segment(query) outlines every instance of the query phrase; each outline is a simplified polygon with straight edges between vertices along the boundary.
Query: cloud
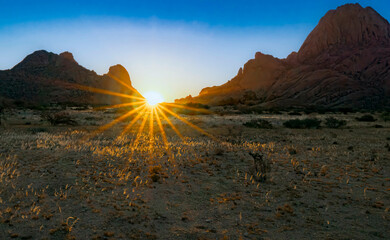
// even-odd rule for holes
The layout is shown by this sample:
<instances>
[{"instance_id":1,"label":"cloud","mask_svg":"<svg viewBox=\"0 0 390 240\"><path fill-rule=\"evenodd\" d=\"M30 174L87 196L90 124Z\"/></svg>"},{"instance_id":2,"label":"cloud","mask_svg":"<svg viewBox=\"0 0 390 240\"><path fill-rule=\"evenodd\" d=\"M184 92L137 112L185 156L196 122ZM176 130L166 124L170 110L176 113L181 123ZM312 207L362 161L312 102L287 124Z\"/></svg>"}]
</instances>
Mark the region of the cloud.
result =
<instances>
[{"instance_id":1,"label":"cloud","mask_svg":"<svg viewBox=\"0 0 390 240\"><path fill-rule=\"evenodd\" d=\"M292 51L298 50L312 26L294 25L274 28L244 28L212 27L199 23L172 22L155 19L142 20L115 18L81 18L72 20L59 20L48 22L36 22L10 26L0 30L0 50L4 57L0 59L0 69L10 68L19 62L28 54L39 49L43 49L57 53L68 51L72 52L79 64L100 74L106 73L111 65L121 63L129 72L134 86L142 92L151 91L158 91L168 100L185 96L189 94L196 95L203 87L223 84L234 76L240 67L258 51L280 57L285 57Z\"/></svg>"}]
</instances>

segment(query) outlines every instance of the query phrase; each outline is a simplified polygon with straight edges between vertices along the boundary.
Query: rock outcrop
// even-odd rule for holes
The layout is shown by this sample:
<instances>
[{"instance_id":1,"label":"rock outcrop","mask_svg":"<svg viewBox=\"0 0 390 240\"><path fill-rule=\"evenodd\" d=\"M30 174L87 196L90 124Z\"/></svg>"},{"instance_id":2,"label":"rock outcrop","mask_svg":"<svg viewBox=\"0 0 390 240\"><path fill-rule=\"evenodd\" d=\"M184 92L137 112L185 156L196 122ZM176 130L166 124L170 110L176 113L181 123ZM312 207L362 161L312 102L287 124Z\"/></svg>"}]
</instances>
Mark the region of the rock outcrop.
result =
<instances>
[{"instance_id":1,"label":"rock outcrop","mask_svg":"<svg viewBox=\"0 0 390 240\"><path fill-rule=\"evenodd\" d=\"M204 89L196 96L189 99L177 99L179 103L195 102L214 105L242 103L243 98L248 91L254 91L258 100L257 104L266 107L298 107L319 106L329 108L346 107L376 109L390 107L390 26L387 20L370 7L363 8L358 4L347 4L327 13L306 39L298 52L293 52L285 59L279 59L260 53L256 53L255 58L248 61L235 77L223 85Z\"/></svg>"},{"instance_id":2,"label":"rock outcrop","mask_svg":"<svg viewBox=\"0 0 390 240\"><path fill-rule=\"evenodd\" d=\"M54 104L115 104L129 101L132 99L90 92L77 87L78 86L84 86L102 89L119 93L141 97L138 91L133 88L130 79L129 75L125 68L120 65L112 66L107 74L101 76L79 65L74 59L72 53L65 52L58 55L44 50L40 50L29 55L22 61L10 70L0 71L0 97L9 101L13 101L22 102L27 105Z\"/></svg>"},{"instance_id":3,"label":"rock outcrop","mask_svg":"<svg viewBox=\"0 0 390 240\"><path fill-rule=\"evenodd\" d=\"M324 17L319 22L319 23L309 35L301 47L298 53L298 58L302 61L312 60L311 58L319 56L320 54L334 50L357 48L363 48L381 46L389 46L390 42L390 26L387 20L382 17L373 9L371 7L363 8L358 4L346 4L334 10L328 11Z\"/></svg>"}]
</instances>

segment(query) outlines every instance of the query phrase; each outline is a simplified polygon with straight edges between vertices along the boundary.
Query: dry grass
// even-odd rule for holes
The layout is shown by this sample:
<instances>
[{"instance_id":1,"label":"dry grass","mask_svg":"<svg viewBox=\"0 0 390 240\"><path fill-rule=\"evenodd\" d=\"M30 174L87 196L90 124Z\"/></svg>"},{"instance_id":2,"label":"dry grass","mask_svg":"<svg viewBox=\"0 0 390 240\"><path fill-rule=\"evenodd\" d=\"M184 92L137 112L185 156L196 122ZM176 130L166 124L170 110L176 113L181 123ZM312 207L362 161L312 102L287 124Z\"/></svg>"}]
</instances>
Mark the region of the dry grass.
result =
<instances>
[{"instance_id":1,"label":"dry grass","mask_svg":"<svg viewBox=\"0 0 390 240\"><path fill-rule=\"evenodd\" d=\"M389 123L379 122L385 129L373 129L370 123L355 122L354 115L339 115L334 117L348 121L347 129L287 129L282 127L282 122L297 116L281 115L265 115L260 117L272 122L276 129L261 129L245 128L242 124L258 117L253 115L229 116L190 116L186 118L216 136L219 142L203 136L176 120L171 119L186 139L179 139L167 123L163 122L169 143L168 150L158 133L152 142L146 131L135 146L137 126L127 135L117 138L125 126L120 125L86 141L81 140L97 126L112 120L115 114L104 114L86 111L73 113L81 126L48 126L37 118L40 114L28 113L16 114L7 116L8 127L0 130L0 239L20 238L49 239L253 239L265 238L276 239L311 239L315 238L374 239L389 238L390 212L390 169L389 152L387 148ZM257 181L257 173L253 171L254 159L259 153L271 166L265 182ZM44 127L45 131L32 132L30 128ZM24 120L30 121L33 126L22 126ZM315 116L324 119L327 115Z\"/></svg>"}]
</instances>

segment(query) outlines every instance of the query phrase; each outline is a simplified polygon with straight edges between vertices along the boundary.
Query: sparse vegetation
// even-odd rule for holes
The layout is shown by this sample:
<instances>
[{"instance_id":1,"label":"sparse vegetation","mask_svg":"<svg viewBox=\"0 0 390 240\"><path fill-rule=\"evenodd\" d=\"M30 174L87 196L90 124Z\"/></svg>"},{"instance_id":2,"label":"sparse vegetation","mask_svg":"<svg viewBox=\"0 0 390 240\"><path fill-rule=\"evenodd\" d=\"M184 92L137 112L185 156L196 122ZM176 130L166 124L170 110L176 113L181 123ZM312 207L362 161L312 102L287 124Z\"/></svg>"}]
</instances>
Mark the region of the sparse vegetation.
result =
<instances>
[{"instance_id":1,"label":"sparse vegetation","mask_svg":"<svg viewBox=\"0 0 390 240\"><path fill-rule=\"evenodd\" d=\"M0 226L6 231L0 231L0 239L72 239L81 236L87 239L117 238L122 239L168 239L179 231L171 226L181 225L185 232L182 238L201 237L223 239L224 235L237 240L244 233L249 238L287 237L292 234L304 238L302 231L312 231L301 218L319 220L311 223L313 227L322 228L324 223L317 213L325 212L324 201L335 206L325 211L330 224L338 224L337 219L343 219L343 230L329 228L326 232L318 234L320 238L330 236L345 236L351 238L370 236L372 231L382 232L387 229L386 208L390 203L386 196L388 186L385 173L389 171L387 156L390 150L388 131L376 131L362 124L353 121L357 114L329 116L353 122L348 131L337 129L324 129L320 131L300 130L289 130L279 127L260 133L242 125L251 120L254 116L240 115L182 116L208 132L216 141L175 120L171 119L184 138L179 138L166 121L162 121L167 138L168 149L163 140L158 125L154 124L154 137L150 138L150 122L146 122L145 127L136 144L135 139L142 120L137 121L127 134L118 137L128 122L124 122L94 137L88 135L115 118L117 114L107 115L101 111L79 112L68 110L73 119L81 124L89 124L86 119L93 120L99 119L99 126L59 127L46 121L40 122L39 112L16 111L6 119L12 128L0 128ZM351 231L344 235L345 230L355 229L356 220L348 218L350 212L339 211L352 191L356 193L353 204L349 205L364 226L372 221L362 209L366 209L371 217L378 219L375 230ZM291 116L283 115L264 115L262 119L277 127ZM369 187L362 187L361 178L370 182ZM280 231L280 226L291 226L288 231ZM26 121L30 121L33 126L22 126ZM386 130L390 123L380 122Z\"/></svg>"},{"instance_id":2,"label":"sparse vegetation","mask_svg":"<svg viewBox=\"0 0 390 240\"><path fill-rule=\"evenodd\" d=\"M207 105L202 104L198 103L188 103L181 105L184 107L180 107L168 106L168 107L175 112L180 114L193 115L207 115L213 113L208 109L211 108Z\"/></svg>"},{"instance_id":3,"label":"sparse vegetation","mask_svg":"<svg viewBox=\"0 0 390 240\"><path fill-rule=\"evenodd\" d=\"M268 112L270 114L280 115L283 114L280 110L281 109L272 108L274 109L269 109Z\"/></svg>"},{"instance_id":4,"label":"sparse vegetation","mask_svg":"<svg viewBox=\"0 0 390 240\"><path fill-rule=\"evenodd\" d=\"M206 109L210 109L210 106L206 105L207 104L195 103L189 103L185 104L185 106L193 108Z\"/></svg>"},{"instance_id":5,"label":"sparse vegetation","mask_svg":"<svg viewBox=\"0 0 390 240\"><path fill-rule=\"evenodd\" d=\"M381 115L382 120L386 122L389 121L390 121L390 112L383 112Z\"/></svg>"},{"instance_id":6,"label":"sparse vegetation","mask_svg":"<svg viewBox=\"0 0 390 240\"><path fill-rule=\"evenodd\" d=\"M340 120L333 117L327 117L325 120L325 126L329 128L339 128L345 126L346 126L347 122L344 120Z\"/></svg>"},{"instance_id":7,"label":"sparse vegetation","mask_svg":"<svg viewBox=\"0 0 390 240\"><path fill-rule=\"evenodd\" d=\"M321 120L320 120L316 118L308 118L304 119L295 119L289 120L284 122L283 125L288 128L305 129L316 129L320 128Z\"/></svg>"},{"instance_id":8,"label":"sparse vegetation","mask_svg":"<svg viewBox=\"0 0 390 240\"><path fill-rule=\"evenodd\" d=\"M62 125L60 124L67 125L77 125L77 123L68 112L63 111L61 112L53 112L55 113L49 112L45 112L41 114L41 117L47 121L52 125Z\"/></svg>"},{"instance_id":9,"label":"sparse vegetation","mask_svg":"<svg viewBox=\"0 0 390 240\"><path fill-rule=\"evenodd\" d=\"M291 111L293 112L289 112L288 115L295 116L301 116L302 114L300 112L296 111Z\"/></svg>"},{"instance_id":10,"label":"sparse vegetation","mask_svg":"<svg viewBox=\"0 0 390 240\"><path fill-rule=\"evenodd\" d=\"M42 127L39 127L35 128L30 128L29 131L30 132L33 134L35 134L43 132L47 132L47 128Z\"/></svg>"},{"instance_id":11,"label":"sparse vegetation","mask_svg":"<svg viewBox=\"0 0 390 240\"><path fill-rule=\"evenodd\" d=\"M290 155L294 155L297 154L297 151L295 147L293 146L287 146L287 149Z\"/></svg>"},{"instance_id":12,"label":"sparse vegetation","mask_svg":"<svg viewBox=\"0 0 390 240\"><path fill-rule=\"evenodd\" d=\"M249 121L243 124L245 126L251 128L258 128L267 129L271 129L273 128L272 124L268 121L263 119L256 119Z\"/></svg>"},{"instance_id":13,"label":"sparse vegetation","mask_svg":"<svg viewBox=\"0 0 390 240\"><path fill-rule=\"evenodd\" d=\"M253 169L251 169L252 174L253 178L257 181L262 182L266 181L269 174L271 170L271 166L269 161L260 153L249 152L251 153L249 153L253 158Z\"/></svg>"},{"instance_id":14,"label":"sparse vegetation","mask_svg":"<svg viewBox=\"0 0 390 240\"><path fill-rule=\"evenodd\" d=\"M356 117L356 120L362 122L374 122L378 119L373 118L375 117L369 114L365 114L367 115L364 115L360 117Z\"/></svg>"},{"instance_id":15,"label":"sparse vegetation","mask_svg":"<svg viewBox=\"0 0 390 240\"><path fill-rule=\"evenodd\" d=\"M4 112L4 107L0 105L0 125L2 125L2 120Z\"/></svg>"},{"instance_id":16,"label":"sparse vegetation","mask_svg":"<svg viewBox=\"0 0 390 240\"><path fill-rule=\"evenodd\" d=\"M263 112L263 108L262 108L258 106L252 106L240 105L236 107L240 114L262 114Z\"/></svg>"}]
</instances>

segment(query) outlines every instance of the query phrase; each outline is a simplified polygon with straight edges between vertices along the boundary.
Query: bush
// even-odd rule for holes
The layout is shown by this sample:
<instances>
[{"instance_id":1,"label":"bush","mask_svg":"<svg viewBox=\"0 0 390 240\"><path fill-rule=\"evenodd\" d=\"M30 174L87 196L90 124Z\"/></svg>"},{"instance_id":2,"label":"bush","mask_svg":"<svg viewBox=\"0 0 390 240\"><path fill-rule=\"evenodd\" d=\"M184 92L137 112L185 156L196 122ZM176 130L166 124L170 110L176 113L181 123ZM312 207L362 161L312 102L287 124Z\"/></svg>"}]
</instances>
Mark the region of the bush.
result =
<instances>
[{"instance_id":1,"label":"bush","mask_svg":"<svg viewBox=\"0 0 390 240\"><path fill-rule=\"evenodd\" d=\"M2 121L1 121L4 114L4 107L2 106L0 106L0 126L2 123Z\"/></svg>"},{"instance_id":2,"label":"bush","mask_svg":"<svg viewBox=\"0 0 390 240\"><path fill-rule=\"evenodd\" d=\"M210 109L210 106L208 105L203 104L199 103L191 103L193 102L185 104L186 106L194 108L197 108Z\"/></svg>"},{"instance_id":3,"label":"bush","mask_svg":"<svg viewBox=\"0 0 390 240\"><path fill-rule=\"evenodd\" d=\"M249 152L249 153L253 158L253 168L250 169L250 172L255 180L259 182L263 182L267 180L268 176L269 174L270 176L271 169L271 165L269 160L261 155L263 154L253 152Z\"/></svg>"},{"instance_id":4,"label":"bush","mask_svg":"<svg viewBox=\"0 0 390 240\"><path fill-rule=\"evenodd\" d=\"M72 118L69 113L65 112L58 112L56 113L45 113L41 114L41 117L47 121L52 125L59 125L63 124L64 125L77 125L77 122L73 119Z\"/></svg>"},{"instance_id":5,"label":"bush","mask_svg":"<svg viewBox=\"0 0 390 240\"><path fill-rule=\"evenodd\" d=\"M280 110L275 108L276 109L269 109L268 113L269 111L269 115L270 114L280 115L283 114Z\"/></svg>"},{"instance_id":6,"label":"bush","mask_svg":"<svg viewBox=\"0 0 390 240\"><path fill-rule=\"evenodd\" d=\"M291 111L293 112L289 112L288 115L295 116L301 116L302 114L300 112L296 111Z\"/></svg>"},{"instance_id":7,"label":"bush","mask_svg":"<svg viewBox=\"0 0 390 240\"><path fill-rule=\"evenodd\" d=\"M263 109L261 107L257 106L253 106L249 107L245 105L239 105L237 108L238 111L239 109L239 113L242 114L261 114L263 113Z\"/></svg>"},{"instance_id":8,"label":"bush","mask_svg":"<svg viewBox=\"0 0 390 240\"><path fill-rule=\"evenodd\" d=\"M252 128L257 128L268 129L272 129L273 127L273 126L269 121L262 119L254 119L256 120L252 120L243 124L244 126Z\"/></svg>"},{"instance_id":9,"label":"bush","mask_svg":"<svg viewBox=\"0 0 390 240\"><path fill-rule=\"evenodd\" d=\"M344 120L339 120L333 117L329 117L325 119L325 125L329 128L339 128L346 125L348 123Z\"/></svg>"},{"instance_id":10,"label":"bush","mask_svg":"<svg viewBox=\"0 0 390 240\"><path fill-rule=\"evenodd\" d=\"M381 115L382 120L386 122L389 121L390 121L390 112L383 112Z\"/></svg>"},{"instance_id":11,"label":"bush","mask_svg":"<svg viewBox=\"0 0 390 240\"><path fill-rule=\"evenodd\" d=\"M338 112L345 114L352 113L356 112L356 110L352 108L344 107L340 107L342 108L338 108L337 111Z\"/></svg>"},{"instance_id":12,"label":"bush","mask_svg":"<svg viewBox=\"0 0 390 240\"><path fill-rule=\"evenodd\" d=\"M198 103L188 103L186 104L182 104L180 105L184 107L183 108L177 107L170 107L172 108L170 109L179 114L194 115L206 115L211 114L213 113L209 110L210 108L210 106ZM189 108L186 108L187 107Z\"/></svg>"},{"instance_id":13,"label":"bush","mask_svg":"<svg viewBox=\"0 0 390 240\"><path fill-rule=\"evenodd\" d=\"M318 105L317 107L311 106L313 107L308 107L303 110L304 113L307 114L316 113L321 114L325 114L329 112L333 112L333 110L328 108L319 107Z\"/></svg>"},{"instance_id":14,"label":"bush","mask_svg":"<svg viewBox=\"0 0 390 240\"><path fill-rule=\"evenodd\" d=\"M42 132L47 132L47 129L45 128L40 127L36 128L30 128L29 131L30 132L33 134L36 134Z\"/></svg>"},{"instance_id":15,"label":"bush","mask_svg":"<svg viewBox=\"0 0 390 240\"><path fill-rule=\"evenodd\" d=\"M362 122L375 122L376 120L372 115L368 114L364 115L360 117L356 117L356 120Z\"/></svg>"},{"instance_id":16,"label":"bush","mask_svg":"<svg viewBox=\"0 0 390 240\"><path fill-rule=\"evenodd\" d=\"M320 120L316 118L308 118L304 119L301 119L303 120L297 119L289 120L283 123L284 126L288 128L305 129L318 129L320 126L321 120Z\"/></svg>"}]
</instances>

